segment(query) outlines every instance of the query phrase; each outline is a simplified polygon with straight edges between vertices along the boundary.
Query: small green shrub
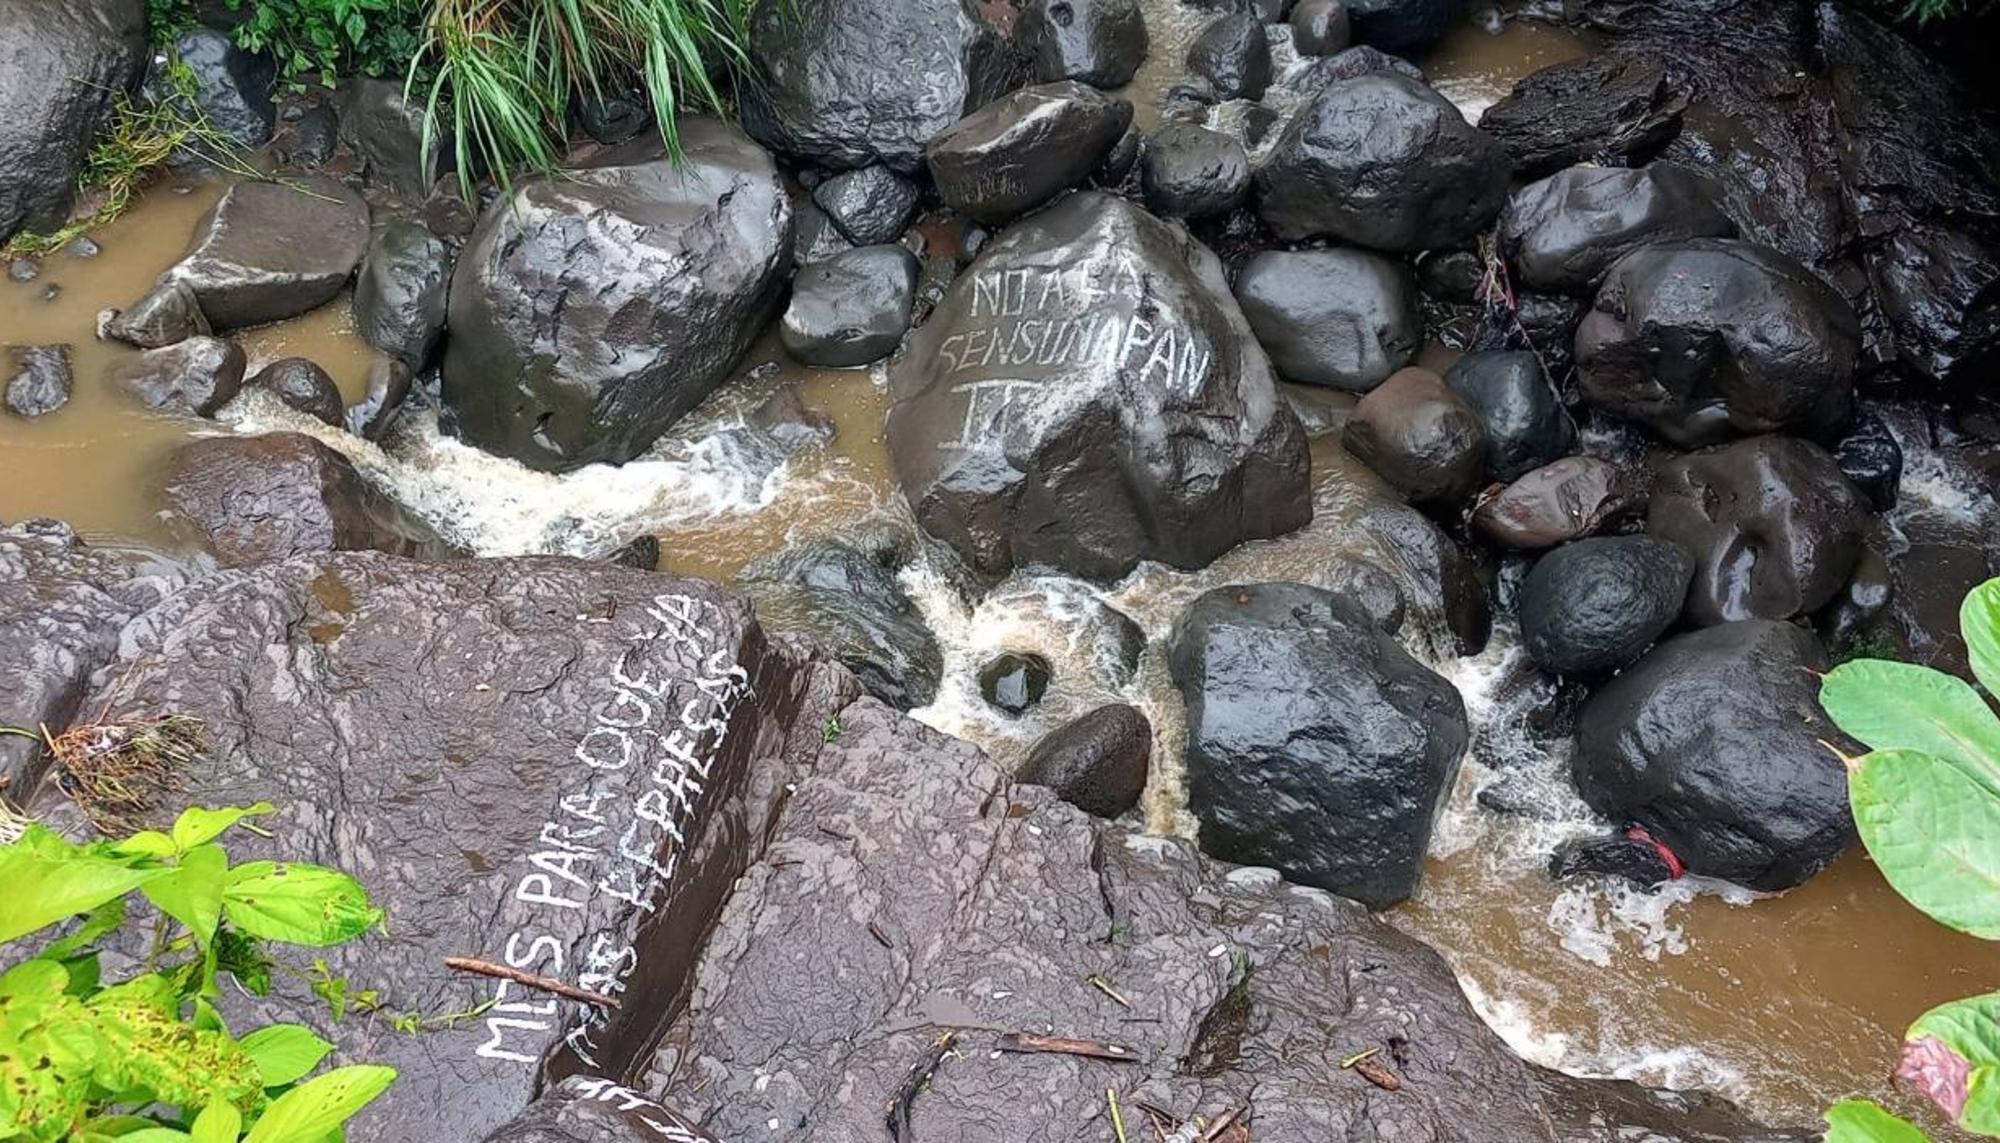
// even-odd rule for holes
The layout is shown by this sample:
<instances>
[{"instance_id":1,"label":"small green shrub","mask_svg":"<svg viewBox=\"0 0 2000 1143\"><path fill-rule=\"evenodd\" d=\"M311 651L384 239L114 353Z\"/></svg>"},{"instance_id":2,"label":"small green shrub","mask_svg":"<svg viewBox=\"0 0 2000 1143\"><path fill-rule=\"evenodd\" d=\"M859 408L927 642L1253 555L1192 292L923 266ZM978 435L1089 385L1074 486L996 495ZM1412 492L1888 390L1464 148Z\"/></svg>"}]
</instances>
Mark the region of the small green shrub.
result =
<instances>
[{"instance_id":1,"label":"small green shrub","mask_svg":"<svg viewBox=\"0 0 2000 1143\"><path fill-rule=\"evenodd\" d=\"M338 78L357 75L373 77L402 76L421 46L422 0L228 0L231 10L248 12L246 20L233 31L234 42L248 50L269 52L278 64L282 80L296 87L309 79L332 87Z\"/></svg>"},{"instance_id":2,"label":"small green shrub","mask_svg":"<svg viewBox=\"0 0 2000 1143\"><path fill-rule=\"evenodd\" d=\"M1916 665L1865 659L1842 664L1825 676L1819 700L1839 729L1871 748L1861 757L1846 758L1851 808L1861 839L1886 880L1898 893L1941 924L1989 940L2000 939L2000 719L1977 689L1957 677ZM1898 1077L1926 1095L1960 1128L1984 1136L2000 1136L2000 992L1945 1003L1920 1017L1906 1033ZM1963 602L1959 618L1973 673L1988 695L2000 694L2000 578L1978 586ZM1925 1138L1918 1129L1867 1101L1849 1100L1828 1111L1828 1143L1911 1143Z\"/></svg>"}]
</instances>

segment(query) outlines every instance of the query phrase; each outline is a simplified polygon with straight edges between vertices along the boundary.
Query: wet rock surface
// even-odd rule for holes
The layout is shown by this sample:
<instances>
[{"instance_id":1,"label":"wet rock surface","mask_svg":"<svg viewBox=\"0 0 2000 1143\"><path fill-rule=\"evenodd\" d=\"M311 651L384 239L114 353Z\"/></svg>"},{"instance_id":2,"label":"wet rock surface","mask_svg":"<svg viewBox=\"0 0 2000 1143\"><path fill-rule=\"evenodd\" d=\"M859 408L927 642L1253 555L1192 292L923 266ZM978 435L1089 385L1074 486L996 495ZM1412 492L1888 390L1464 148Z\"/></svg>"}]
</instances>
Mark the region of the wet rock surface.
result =
<instances>
[{"instance_id":1,"label":"wet rock surface","mask_svg":"<svg viewBox=\"0 0 2000 1143\"><path fill-rule=\"evenodd\" d=\"M1650 536L1587 538L1558 548L1539 559L1522 586L1517 605L1524 645L1531 659L1545 669L1561 674L1586 675L1617 670L1636 659L1679 618L1694 570L1694 559L1675 542Z\"/></svg>"},{"instance_id":2,"label":"wet rock surface","mask_svg":"<svg viewBox=\"0 0 2000 1143\"><path fill-rule=\"evenodd\" d=\"M1564 457L1573 447L1576 431L1534 353L1526 351L1485 351L1463 354L1444 375L1445 385L1475 411L1485 431L1487 471L1497 480L1510 481Z\"/></svg>"},{"instance_id":3,"label":"wet rock surface","mask_svg":"<svg viewBox=\"0 0 2000 1143\"><path fill-rule=\"evenodd\" d=\"M51 230L61 226L72 203L77 179L98 127L120 93L132 87L147 62L146 16L143 0L108 0L93 4L11 3L0 11L0 243L24 229Z\"/></svg>"},{"instance_id":4,"label":"wet rock surface","mask_svg":"<svg viewBox=\"0 0 2000 1143\"><path fill-rule=\"evenodd\" d=\"M1039 703L1050 685L1052 670L1047 660L1035 653L1005 652L986 663L979 672L980 693L987 703L1008 716L1018 716Z\"/></svg>"},{"instance_id":5,"label":"wet rock surface","mask_svg":"<svg viewBox=\"0 0 2000 1143\"><path fill-rule=\"evenodd\" d=\"M421 103L414 105L403 97L404 84L398 79L354 77L341 84L339 140L359 158L371 181L409 199L420 199L430 191L433 179L449 167L434 140L428 152L425 148Z\"/></svg>"},{"instance_id":6,"label":"wet rock surface","mask_svg":"<svg viewBox=\"0 0 2000 1143\"><path fill-rule=\"evenodd\" d=\"M895 575L908 554L893 540L851 544L829 541L756 561L740 576L744 589L756 602L760 613L771 626L808 635L854 673L862 688L881 701L904 710L929 704L935 696L945 667L939 644Z\"/></svg>"},{"instance_id":7,"label":"wet rock surface","mask_svg":"<svg viewBox=\"0 0 2000 1143\"><path fill-rule=\"evenodd\" d=\"M188 254L161 276L162 283L180 282L189 287L208 323L218 331L267 323L302 314L332 299L348 281L366 250L369 237L369 209L358 196L333 180L317 176L302 176L282 182L241 182L230 185L200 224Z\"/></svg>"},{"instance_id":8,"label":"wet rock surface","mask_svg":"<svg viewBox=\"0 0 2000 1143\"><path fill-rule=\"evenodd\" d=\"M1235 293L1247 320L1281 377L1290 382L1327 386L1357 393L1367 393L1409 363L1423 343L1423 323L1416 304L1414 280L1407 266L1390 258L1360 250L1333 249L1300 251L1268 251L1254 256L1241 268Z\"/></svg>"},{"instance_id":9,"label":"wet rock surface","mask_svg":"<svg viewBox=\"0 0 2000 1143\"><path fill-rule=\"evenodd\" d=\"M1644 497L1627 474L1609 462L1593 457L1568 457L1527 473L1479 502L1472 516L1472 527L1479 536L1502 547L1519 550L1541 549L1588 536L1643 508Z\"/></svg>"},{"instance_id":10,"label":"wet rock surface","mask_svg":"<svg viewBox=\"0 0 2000 1143\"><path fill-rule=\"evenodd\" d=\"M69 402L73 381L69 345L6 346L0 372L6 379L0 386L0 398L7 412L17 417L34 418L56 411Z\"/></svg>"},{"instance_id":11,"label":"wet rock surface","mask_svg":"<svg viewBox=\"0 0 2000 1143\"><path fill-rule=\"evenodd\" d=\"M1206 81L1217 100L1260 99L1272 79L1272 54L1264 23L1257 14L1239 13L1225 16L1211 23L1189 47L1186 60L1188 71Z\"/></svg>"},{"instance_id":12,"label":"wet rock surface","mask_svg":"<svg viewBox=\"0 0 2000 1143\"><path fill-rule=\"evenodd\" d=\"M1355 38L1359 42L1388 52L1406 54L1434 45L1464 16L1464 0L1346 0Z\"/></svg>"},{"instance_id":13,"label":"wet rock surface","mask_svg":"<svg viewBox=\"0 0 2000 1143\"><path fill-rule=\"evenodd\" d=\"M1248 194L1251 177L1249 159L1241 143L1227 135L1191 124L1169 123L1145 138L1140 159L1146 204L1157 216L1196 219L1225 213L1242 204Z\"/></svg>"},{"instance_id":14,"label":"wet rock surface","mask_svg":"<svg viewBox=\"0 0 2000 1143\"><path fill-rule=\"evenodd\" d=\"M283 358L264 367L248 380L247 388L266 390L289 407L332 426L341 426L344 412L342 398L332 378L316 364L306 358Z\"/></svg>"},{"instance_id":15,"label":"wet rock surface","mask_svg":"<svg viewBox=\"0 0 2000 1143\"><path fill-rule=\"evenodd\" d=\"M398 216L377 227L359 269L353 297L354 319L358 334L373 347L395 357L414 370L425 367L444 332L453 262L453 250L418 220Z\"/></svg>"},{"instance_id":16,"label":"wet rock surface","mask_svg":"<svg viewBox=\"0 0 2000 1143\"><path fill-rule=\"evenodd\" d=\"M208 417L240 391L246 367L245 353L234 342L216 337L194 336L162 349L148 350L115 363L109 371L109 382L150 408Z\"/></svg>"},{"instance_id":17,"label":"wet rock surface","mask_svg":"<svg viewBox=\"0 0 2000 1143\"><path fill-rule=\"evenodd\" d=\"M1342 431L1342 442L1348 451L1419 506L1448 512L1470 497L1484 471L1488 442L1478 413L1431 372L1413 367L1401 371L1362 398Z\"/></svg>"},{"instance_id":18,"label":"wet rock surface","mask_svg":"<svg viewBox=\"0 0 2000 1143\"><path fill-rule=\"evenodd\" d=\"M1138 0L1031 0L1022 5L1017 34L1024 49L1033 60L1035 78L1042 82L1074 80L1110 90L1130 82L1149 52L1150 40Z\"/></svg>"},{"instance_id":19,"label":"wet rock surface","mask_svg":"<svg viewBox=\"0 0 2000 1143\"><path fill-rule=\"evenodd\" d=\"M1294 47L1301 56L1330 56L1348 48L1352 42L1351 18L1345 0L1301 0L1291 10L1289 19Z\"/></svg>"},{"instance_id":20,"label":"wet rock surface","mask_svg":"<svg viewBox=\"0 0 2000 1143\"><path fill-rule=\"evenodd\" d=\"M1673 852L1690 871L1768 892L1801 884L1839 855L1854 838L1844 766L1823 743L1847 744L1817 704L1818 678L1830 665L1816 637L1801 628L1771 620L1745 620L1671 638L1594 693L1581 711L1573 773L1584 800L1614 821L1636 821Z\"/></svg>"},{"instance_id":21,"label":"wet rock surface","mask_svg":"<svg viewBox=\"0 0 2000 1143\"><path fill-rule=\"evenodd\" d=\"M1200 567L1239 541L1289 532L1310 517L1304 433L1281 398L1213 256L1182 233L1117 198L1082 192L1014 226L984 248L892 365L888 440L898 480L921 526L982 574L997 576L1016 566L1041 563L1089 578L1115 578L1147 558L1182 567Z\"/></svg>"},{"instance_id":22,"label":"wet rock surface","mask_svg":"<svg viewBox=\"0 0 2000 1143\"><path fill-rule=\"evenodd\" d=\"M1201 843L1206 853L1227 860L1273 867L1291 878L1382 909L1415 892L1435 816L1454 778L1468 738L1463 702L1452 685L1410 657L1357 602L1296 583L1223 587L1202 595L1176 623L1168 654L1174 680L1188 706L1187 777L1190 807L1202 818Z\"/></svg>"},{"instance_id":23,"label":"wet rock surface","mask_svg":"<svg viewBox=\"0 0 2000 1143\"><path fill-rule=\"evenodd\" d=\"M1588 296L1618 259L1641 246L1680 239L1733 237L1735 226L1716 204L1720 193L1698 175L1672 163L1661 162L1639 169L1572 167L1517 190L1501 217L1497 242L1525 285L1538 290Z\"/></svg>"},{"instance_id":24,"label":"wet rock surface","mask_svg":"<svg viewBox=\"0 0 2000 1143\"><path fill-rule=\"evenodd\" d=\"M926 164L941 198L949 206L986 224L1001 224L1046 202L1064 190L1081 185L1124 134L1132 119L1131 103L1109 97L1082 83L1067 81L1020 89L984 106L932 139L925 149Z\"/></svg>"},{"instance_id":25,"label":"wet rock surface","mask_svg":"<svg viewBox=\"0 0 2000 1143\"><path fill-rule=\"evenodd\" d=\"M507 1124L486 1137L480 1143L721 1143L689 1119L640 1093L600 1077L576 1075L564 1079Z\"/></svg>"},{"instance_id":26,"label":"wet rock surface","mask_svg":"<svg viewBox=\"0 0 2000 1143\"><path fill-rule=\"evenodd\" d=\"M918 205L920 190L916 184L885 166L877 165L832 176L813 188L812 199L844 237L859 247L893 242L903 233Z\"/></svg>"},{"instance_id":27,"label":"wet rock surface","mask_svg":"<svg viewBox=\"0 0 2000 1143\"><path fill-rule=\"evenodd\" d=\"M111 319L105 326L105 336L145 349L164 348L196 335L210 335L213 331L192 288L186 282L175 280L158 284L137 302Z\"/></svg>"},{"instance_id":28,"label":"wet rock surface","mask_svg":"<svg viewBox=\"0 0 2000 1143\"><path fill-rule=\"evenodd\" d=\"M781 342L796 359L810 366L847 367L866 365L894 353L909 326L920 267L917 258L901 245L890 244L856 248L808 266L796 273L791 300L780 325Z\"/></svg>"},{"instance_id":29,"label":"wet rock surface","mask_svg":"<svg viewBox=\"0 0 2000 1143\"><path fill-rule=\"evenodd\" d=\"M1690 98L1684 81L1674 82L1660 62L1626 54L1596 54L1554 64L1522 78L1513 89L1482 114L1478 125L1500 143L1513 160L1518 175L1540 178L1583 161L1607 165L1643 163L1676 135Z\"/></svg>"},{"instance_id":30,"label":"wet rock surface","mask_svg":"<svg viewBox=\"0 0 2000 1143\"><path fill-rule=\"evenodd\" d=\"M343 420L349 431L369 441L379 441L388 430L412 392L414 380L411 370L400 361L382 361L370 367L363 399L344 411Z\"/></svg>"},{"instance_id":31,"label":"wet rock surface","mask_svg":"<svg viewBox=\"0 0 2000 1143\"><path fill-rule=\"evenodd\" d=\"M1115 818L1136 807L1148 781L1152 744L1152 725L1140 709L1126 704L1112 704L1090 712L1059 727L1039 740L1013 776L1016 782L1050 787L1067 803L1097 817Z\"/></svg>"},{"instance_id":32,"label":"wet rock surface","mask_svg":"<svg viewBox=\"0 0 2000 1143\"><path fill-rule=\"evenodd\" d=\"M244 148L259 147L270 140L277 120L273 94L277 70L270 56L240 49L225 32L197 24L174 37L173 53L190 89L193 107L209 126ZM156 90L155 98L178 102L183 98L179 91Z\"/></svg>"},{"instance_id":33,"label":"wet rock surface","mask_svg":"<svg viewBox=\"0 0 2000 1143\"><path fill-rule=\"evenodd\" d=\"M487 209L457 263L451 287L442 397L458 435L467 442L542 470L566 471L588 463L629 461L719 385L778 305L791 258L792 209L768 154L735 131L712 121L692 119L681 128L685 164L661 157L656 139L638 140L602 157L604 165L526 181Z\"/></svg>"}]
</instances>

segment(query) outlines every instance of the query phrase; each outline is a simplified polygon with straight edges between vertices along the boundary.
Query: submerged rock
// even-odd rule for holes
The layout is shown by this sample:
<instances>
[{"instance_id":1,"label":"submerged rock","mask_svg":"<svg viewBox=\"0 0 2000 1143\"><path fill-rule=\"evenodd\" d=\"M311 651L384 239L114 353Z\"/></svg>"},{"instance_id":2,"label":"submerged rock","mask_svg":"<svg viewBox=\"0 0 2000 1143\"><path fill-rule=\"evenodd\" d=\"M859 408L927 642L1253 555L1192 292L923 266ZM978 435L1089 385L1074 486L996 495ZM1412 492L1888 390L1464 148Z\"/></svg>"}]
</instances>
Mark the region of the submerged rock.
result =
<instances>
[{"instance_id":1,"label":"submerged rock","mask_svg":"<svg viewBox=\"0 0 2000 1143\"><path fill-rule=\"evenodd\" d=\"M1538 560L1522 586L1518 603L1523 643L1532 661L1557 674L1589 675L1623 668L1643 652L1679 618L1694 571L1694 559L1676 543L1650 535L1583 539L1556 549Z\"/></svg>"},{"instance_id":2,"label":"submerged rock","mask_svg":"<svg viewBox=\"0 0 2000 1143\"><path fill-rule=\"evenodd\" d=\"M121 94L129 90L142 72L147 58L146 11L143 0L99 0L91 3L31 2L0 5L0 245L23 229L56 230L66 221L81 172L99 126Z\"/></svg>"},{"instance_id":3,"label":"submerged rock","mask_svg":"<svg viewBox=\"0 0 2000 1143\"><path fill-rule=\"evenodd\" d=\"M1043 204L1065 190L1082 184L1124 134L1132 119L1132 105L1081 83L1066 81L1023 88L984 106L933 138L924 150L928 169L945 204L985 224L1000 224Z\"/></svg>"},{"instance_id":4,"label":"submerged rock","mask_svg":"<svg viewBox=\"0 0 2000 1143\"><path fill-rule=\"evenodd\" d=\"M1021 6L1017 36L1033 62L1037 81L1075 80L1105 89L1119 88L1130 82L1150 51L1148 31L1138 0L1031 0Z\"/></svg>"},{"instance_id":5,"label":"submerged rock","mask_svg":"<svg viewBox=\"0 0 2000 1143\"><path fill-rule=\"evenodd\" d=\"M210 416L239 392L247 363L242 349L230 340L196 335L164 348L145 351L115 363L108 372L110 382L150 408Z\"/></svg>"},{"instance_id":6,"label":"submerged rock","mask_svg":"<svg viewBox=\"0 0 2000 1143\"><path fill-rule=\"evenodd\" d=\"M247 387L266 390L286 405L331 426L342 425L343 403L338 387L324 369L308 359L292 357L272 362L249 379Z\"/></svg>"},{"instance_id":7,"label":"submerged rock","mask_svg":"<svg viewBox=\"0 0 2000 1143\"><path fill-rule=\"evenodd\" d=\"M5 380L0 399L8 413L23 418L35 418L58 410L70 401L73 385L69 346L65 344L6 347Z\"/></svg>"},{"instance_id":8,"label":"submerged rock","mask_svg":"<svg viewBox=\"0 0 2000 1143\"><path fill-rule=\"evenodd\" d=\"M1221 587L1200 596L1176 622L1168 653L1173 679L1188 707L1187 783L1190 808L1200 817L1203 851L1222 859L1276 868L1290 878L1382 909L1408 898L1416 890L1435 817L1456 773L1469 736L1462 701L1452 685L1414 660L1354 600L1294 583Z\"/></svg>"},{"instance_id":9,"label":"submerged rock","mask_svg":"<svg viewBox=\"0 0 2000 1143\"><path fill-rule=\"evenodd\" d=\"M354 319L358 334L373 347L395 357L415 371L425 367L445 330L447 294L453 267L453 250L418 220L398 216L376 229L358 273L353 299Z\"/></svg>"},{"instance_id":10,"label":"submerged rock","mask_svg":"<svg viewBox=\"0 0 2000 1143\"><path fill-rule=\"evenodd\" d=\"M1051 677L1051 665L1040 655L1032 653L1005 652L986 663L979 672L980 691L986 702L1008 716L1018 716L1039 703L1046 693Z\"/></svg>"},{"instance_id":11,"label":"submerged rock","mask_svg":"<svg viewBox=\"0 0 2000 1143\"><path fill-rule=\"evenodd\" d=\"M1136 807L1148 781L1152 742L1152 726L1143 712L1131 705L1115 704L1096 709L1065 724L1039 739L1013 777L1016 782L1050 787L1066 802L1094 816L1113 819Z\"/></svg>"},{"instance_id":12,"label":"submerged rock","mask_svg":"<svg viewBox=\"0 0 2000 1143\"><path fill-rule=\"evenodd\" d=\"M1423 326L1412 275L1406 264L1361 250L1264 251L1245 263L1236 280L1236 295L1247 320L1280 375L1288 381L1331 387L1357 393L1367 393L1409 363L1423 343Z\"/></svg>"},{"instance_id":13,"label":"submerged rock","mask_svg":"<svg viewBox=\"0 0 2000 1143\"><path fill-rule=\"evenodd\" d=\"M792 296L779 328L785 348L803 364L832 367L851 367L869 364L895 352L909 326L919 272L918 259L901 245L889 244L853 249L801 269L794 280Z\"/></svg>"},{"instance_id":14,"label":"submerged rock","mask_svg":"<svg viewBox=\"0 0 2000 1143\"><path fill-rule=\"evenodd\" d=\"M1588 296L1618 259L1643 245L1692 238L1734 236L1735 226L1717 205L1720 192L1699 175L1672 163L1661 162L1642 168L1571 167L1516 191L1500 219L1498 245L1528 288Z\"/></svg>"},{"instance_id":15,"label":"submerged rock","mask_svg":"<svg viewBox=\"0 0 2000 1143\"><path fill-rule=\"evenodd\" d=\"M684 161L665 159L651 138L605 154L602 165L524 181L488 208L457 262L451 286L442 398L457 434L467 442L542 470L567 471L589 463L630 461L720 384L778 305L791 260L792 209L769 155L740 134L712 120L689 120L680 126Z\"/></svg>"},{"instance_id":16,"label":"submerged rock","mask_svg":"<svg viewBox=\"0 0 2000 1143\"><path fill-rule=\"evenodd\" d=\"M272 322L302 314L332 299L344 286L365 252L369 238L368 205L341 184L320 176L296 176L284 182L238 182L227 188L199 225L188 255L161 275L161 283L185 283L213 329L226 330Z\"/></svg>"},{"instance_id":17,"label":"submerged rock","mask_svg":"<svg viewBox=\"0 0 2000 1143\"><path fill-rule=\"evenodd\" d=\"M1148 558L1185 568L1200 567L1240 541L1290 532L1311 517L1304 433L1283 402L1212 253L1127 202L1099 193L1079 193L1017 224L986 246L892 365L888 439L897 477L921 527L956 550L975 571L998 578L1014 567L1040 563L1088 578L1114 579Z\"/></svg>"},{"instance_id":18,"label":"submerged rock","mask_svg":"<svg viewBox=\"0 0 2000 1143\"><path fill-rule=\"evenodd\" d=\"M1453 511L1475 491L1486 463L1487 438L1478 413L1431 372L1413 367L1402 370L1362 398L1343 430L1342 442L1348 451L1419 506L1445 512Z\"/></svg>"}]
</instances>

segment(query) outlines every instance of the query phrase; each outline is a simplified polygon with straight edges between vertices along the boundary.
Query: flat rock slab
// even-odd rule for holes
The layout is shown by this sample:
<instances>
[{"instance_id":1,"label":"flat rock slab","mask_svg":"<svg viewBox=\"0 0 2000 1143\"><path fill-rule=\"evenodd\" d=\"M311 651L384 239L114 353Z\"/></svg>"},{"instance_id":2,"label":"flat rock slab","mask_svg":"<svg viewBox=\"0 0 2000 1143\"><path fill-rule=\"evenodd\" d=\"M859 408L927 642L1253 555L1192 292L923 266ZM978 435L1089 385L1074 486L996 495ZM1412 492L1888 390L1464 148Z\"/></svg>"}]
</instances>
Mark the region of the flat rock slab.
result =
<instances>
[{"instance_id":1,"label":"flat rock slab","mask_svg":"<svg viewBox=\"0 0 2000 1143\"><path fill-rule=\"evenodd\" d=\"M207 322L218 331L263 324L303 314L332 299L350 277L366 250L370 236L368 207L358 196L330 178L290 177L283 182L242 182L229 187L202 221L187 255L161 276L163 286L182 281L191 289Z\"/></svg>"}]
</instances>

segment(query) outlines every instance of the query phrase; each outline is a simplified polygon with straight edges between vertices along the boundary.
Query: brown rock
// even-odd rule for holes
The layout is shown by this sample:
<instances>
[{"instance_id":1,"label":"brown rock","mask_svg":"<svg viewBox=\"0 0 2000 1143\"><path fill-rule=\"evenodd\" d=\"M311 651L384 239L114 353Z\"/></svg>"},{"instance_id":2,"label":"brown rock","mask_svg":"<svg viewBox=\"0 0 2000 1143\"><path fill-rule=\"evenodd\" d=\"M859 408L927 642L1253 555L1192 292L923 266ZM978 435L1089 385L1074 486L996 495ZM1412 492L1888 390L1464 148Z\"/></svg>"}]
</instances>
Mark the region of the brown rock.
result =
<instances>
[{"instance_id":1,"label":"brown rock","mask_svg":"<svg viewBox=\"0 0 2000 1143\"><path fill-rule=\"evenodd\" d=\"M1643 493L1621 468L1599 458L1581 456L1565 458L1528 472L1510 484L1491 490L1481 499L1472 516L1472 528L1482 538L1503 547L1518 550L1538 550L1593 535L1642 506Z\"/></svg>"},{"instance_id":2,"label":"brown rock","mask_svg":"<svg viewBox=\"0 0 2000 1143\"><path fill-rule=\"evenodd\" d=\"M1486 445L1485 433L1477 413L1433 372L1413 367L1399 371L1360 400L1342 433L1344 447L1420 507L1453 509L1473 493L1483 469Z\"/></svg>"}]
</instances>

